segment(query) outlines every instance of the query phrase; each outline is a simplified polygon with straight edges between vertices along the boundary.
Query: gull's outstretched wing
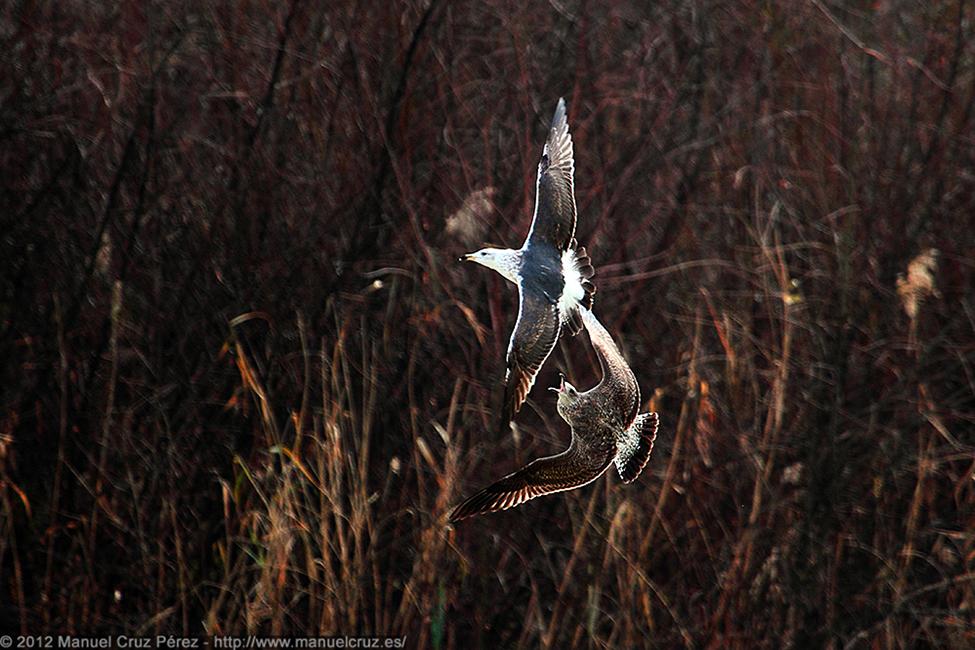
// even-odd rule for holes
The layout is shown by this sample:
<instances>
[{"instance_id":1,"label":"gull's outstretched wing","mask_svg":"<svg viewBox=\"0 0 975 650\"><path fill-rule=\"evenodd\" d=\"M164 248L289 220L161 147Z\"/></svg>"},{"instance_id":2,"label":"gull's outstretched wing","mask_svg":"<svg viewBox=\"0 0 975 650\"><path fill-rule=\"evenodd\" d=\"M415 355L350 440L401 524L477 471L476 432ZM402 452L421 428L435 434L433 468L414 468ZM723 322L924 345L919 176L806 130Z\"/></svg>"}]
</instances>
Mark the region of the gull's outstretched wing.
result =
<instances>
[{"instance_id":1,"label":"gull's outstretched wing","mask_svg":"<svg viewBox=\"0 0 975 650\"><path fill-rule=\"evenodd\" d=\"M640 394L639 387L634 374L619 350L612 337L589 309L580 308L582 319L598 356L603 374L601 381L593 391L606 392L621 412L623 426L628 427L633 421L639 411Z\"/></svg>"},{"instance_id":2,"label":"gull's outstretched wing","mask_svg":"<svg viewBox=\"0 0 975 650\"><path fill-rule=\"evenodd\" d=\"M451 513L450 521L454 522L474 515L508 509L540 496L573 489L586 485L601 476L614 458L615 444L601 444L598 448L584 442L574 435L569 449L560 454L535 460L519 470L505 477L467 499ZM603 440L611 440L610 433Z\"/></svg>"},{"instance_id":3,"label":"gull's outstretched wing","mask_svg":"<svg viewBox=\"0 0 975 650\"><path fill-rule=\"evenodd\" d=\"M529 392L541 367L554 348L559 337L561 325L558 307L540 290L529 286L519 285L520 301L518 318L511 336L507 352L507 368L505 380L505 391L501 411L501 432L505 431L512 417L519 411Z\"/></svg>"},{"instance_id":4,"label":"gull's outstretched wing","mask_svg":"<svg viewBox=\"0 0 975 650\"><path fill-rule=\"evenodd\" d=\"M532 225L528 237L529 245L539 241L546 242L562 252L567 249L574 236L576 224L576 209L573 177L574 173L573 146L567 123L564 99L560 98L539 164L536 183L536 202Z\"/></svg>"}]
</instances>

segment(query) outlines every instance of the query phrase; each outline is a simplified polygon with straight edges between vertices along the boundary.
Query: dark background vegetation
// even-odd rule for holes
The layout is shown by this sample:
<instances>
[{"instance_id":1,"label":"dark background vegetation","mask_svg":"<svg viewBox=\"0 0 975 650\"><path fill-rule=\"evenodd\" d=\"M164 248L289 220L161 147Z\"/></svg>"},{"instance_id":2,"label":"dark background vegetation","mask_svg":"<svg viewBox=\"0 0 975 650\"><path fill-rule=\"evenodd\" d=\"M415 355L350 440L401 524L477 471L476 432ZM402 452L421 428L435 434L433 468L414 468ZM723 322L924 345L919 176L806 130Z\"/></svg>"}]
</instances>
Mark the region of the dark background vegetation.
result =
<instances>
[{"instance_id":1,"label":"dark background vegetation","mask_svg":"<svg viewBox=\"0 0 975 650\"><path fill-rule=\"evenodd\" d=\"M971 647L975 642L975 265L974 8L964 1L790 2L307 3L291 2L8 2L0 12L0 397L0 628L34 634L62 632L392 634L424 647ZM585 336L561 342L510 435L494 430L506 342L516 314L516 291L493 272L457 263L457 256L487 244L517 246L527 232L544 130L560 94L566 97L576 147L579 235L597 266L597 313L617 339L663 425L653 460L639 482L625 487L612 474L585 488L447 528L445 515L464 495L569 439L548 392L560 367L585 388L599 376Z\"/></svg>"}]
</instances>

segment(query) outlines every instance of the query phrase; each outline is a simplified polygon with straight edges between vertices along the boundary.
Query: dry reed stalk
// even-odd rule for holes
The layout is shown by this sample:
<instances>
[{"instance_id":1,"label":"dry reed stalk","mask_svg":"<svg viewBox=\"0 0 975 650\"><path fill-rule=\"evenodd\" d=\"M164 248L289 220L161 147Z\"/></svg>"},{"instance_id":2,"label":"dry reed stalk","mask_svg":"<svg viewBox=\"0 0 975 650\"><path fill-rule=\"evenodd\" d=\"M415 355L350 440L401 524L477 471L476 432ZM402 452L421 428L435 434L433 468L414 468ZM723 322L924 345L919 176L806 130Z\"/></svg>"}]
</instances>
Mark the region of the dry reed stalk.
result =
<instances>
[{"instance_id":1,"label":"dry reed stalk","mask_svg":"<svg viewBox=\"0 0 975 650\"><path fill-rule=\"evenodd\" d=\"M95 469L94 499L87 527L87 544L90 554L94 554L96 547L96 537L98 529L99 512L105 508L104 493L106 466L110 444L109 438L111 433L115 408L116 389L118 378L118 339L122 307L123 285L119 280L113 284L110 313L110 341L109 345L110 363L110 370L97 463Z\"/></svg>"},{"instance_id":2,"label":"dry reed stalk","mask_svg":"<svg viewBox=\"0 0 975 650\"><path fill-rule=\"evenodd\" d=\"M556 635L559 630L559 618L565 605L566 592L570 585L574 568L579 560L580 555L583 551L583 545L586 539L586 534L591 523L599 490L593 489L584 516L573 541L572 551L566 564L563 577L556 592L556 597L549 623L542 637L542 647L555 647Z\"/></svg>"},{"instance_id":3,"label":"dry reed stalk","mask_svg":"<svg viewBox=\"0 0 975 650\"><path fill-rule=\"evenodd\" d=\"M695 328L688 359L687 378L688 390L683 400L675 428L674 440L665 474L647 531L641 544L639 556L643 557L647 556L652 545L657 528L661 525L665 506L674 482L683 449L683 445L693 418L692 412L696 410L696 402L700 380L698 372L698 359L701 342L702 324L700 304L695 311Z\"/></svg>"}]
</instances>

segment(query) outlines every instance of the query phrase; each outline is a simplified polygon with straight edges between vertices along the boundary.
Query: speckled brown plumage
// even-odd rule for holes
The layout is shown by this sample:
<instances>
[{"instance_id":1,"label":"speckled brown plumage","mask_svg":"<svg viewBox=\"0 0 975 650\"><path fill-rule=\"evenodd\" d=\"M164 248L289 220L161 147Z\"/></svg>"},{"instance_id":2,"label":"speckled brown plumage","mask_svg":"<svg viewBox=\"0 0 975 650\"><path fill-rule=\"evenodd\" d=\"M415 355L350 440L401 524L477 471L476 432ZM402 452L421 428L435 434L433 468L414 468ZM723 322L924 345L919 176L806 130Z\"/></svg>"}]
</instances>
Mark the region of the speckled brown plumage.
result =
<instances>
[{"instance_id":1,"label":"speckled brown plumage","mask_svg":"<svg viewBox=\"0 0 975 650\"><path fill-rule=\"evenodd\" d=\"M558 389L558 413L571 426L572 438L568 449L560 454L535 460L523 468L501 479L468 499L454 510L450 518L452 522L477 514L507 509L539 496L581 487L595 480L614 462L623 481L629 483L637 478L650 457L659 421L656 413L639 414L640 393L636 378L609 334L589 309L582 309L581 316L601 364L603 378L594 388L580 393L564 381Z\"/></svg>"}]
</instances>

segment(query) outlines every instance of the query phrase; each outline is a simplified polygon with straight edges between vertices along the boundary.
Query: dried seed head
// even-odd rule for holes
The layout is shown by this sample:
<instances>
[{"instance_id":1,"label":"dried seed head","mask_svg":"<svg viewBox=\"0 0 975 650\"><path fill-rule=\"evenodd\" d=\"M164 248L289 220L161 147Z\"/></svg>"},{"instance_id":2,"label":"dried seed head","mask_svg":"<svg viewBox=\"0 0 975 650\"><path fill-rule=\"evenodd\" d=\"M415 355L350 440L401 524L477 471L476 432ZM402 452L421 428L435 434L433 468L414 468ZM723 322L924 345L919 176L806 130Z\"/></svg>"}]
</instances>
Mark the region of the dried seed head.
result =
<instances>
[{"instance_id":1,"label":"dried seed head","mask_svg":"<svg viewBox=\"0 0 975 650\"><path fill-rule=\"evenodd\" d=\"M897 291L904 309L911 321L916 320L922 301L931 296L937 297L940 295L935 285L934 274L937 269L937 258L939 253L937 249L932 248L921 252L908 265L906 277L902 275L897 278Z\"/></svg>"}]
</instances>

